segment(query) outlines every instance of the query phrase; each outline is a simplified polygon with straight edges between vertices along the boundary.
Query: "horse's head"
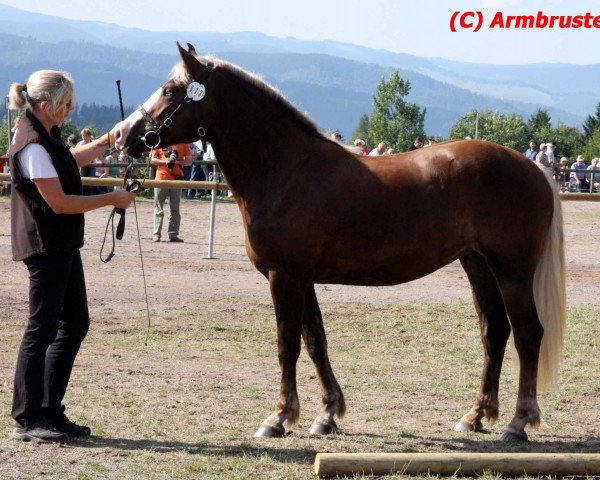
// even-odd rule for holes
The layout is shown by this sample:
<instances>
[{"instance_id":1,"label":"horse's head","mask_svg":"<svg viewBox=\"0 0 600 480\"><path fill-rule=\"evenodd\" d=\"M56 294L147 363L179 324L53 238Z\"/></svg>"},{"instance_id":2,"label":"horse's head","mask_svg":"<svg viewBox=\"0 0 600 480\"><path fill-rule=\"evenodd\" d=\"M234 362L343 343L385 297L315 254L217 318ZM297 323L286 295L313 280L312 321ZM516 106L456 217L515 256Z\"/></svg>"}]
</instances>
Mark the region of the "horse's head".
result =
<instances>
[{"instance_id":1,"label":"horse's head","mask_svg":"<svg viewBox=\"0 0 600 480\"><path fill-rule=\"evenodd\" d=\"M209 101L204 95L210 96L210 90L207 86L212 68L212 64L204 64L197 58L194 47L188 43L188 51L184 49L177 43L182 62L175 67L169 80L152 95L139 109L134 112L113 130L116 138L116 145L135 157L152 148L160 148L179 143L193 142L200 138L211 123Z\"/></svg>"}]
</instances>

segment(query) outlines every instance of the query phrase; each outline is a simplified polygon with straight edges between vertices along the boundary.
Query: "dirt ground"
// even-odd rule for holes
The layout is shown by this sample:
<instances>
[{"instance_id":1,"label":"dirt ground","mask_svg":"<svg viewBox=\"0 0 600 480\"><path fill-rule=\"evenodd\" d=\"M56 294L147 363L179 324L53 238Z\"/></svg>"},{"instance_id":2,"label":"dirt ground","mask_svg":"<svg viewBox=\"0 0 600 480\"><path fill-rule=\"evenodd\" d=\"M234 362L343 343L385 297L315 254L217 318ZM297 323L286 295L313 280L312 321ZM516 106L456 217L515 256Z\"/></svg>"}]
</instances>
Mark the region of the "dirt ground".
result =
<instances>
[{"instance_id":1,"label":"dirt ground","mask_svg":"<svg viewBox=\"0 0 600 480\"><path fill-rule=\"evenodd\" d=\"M451 426L470 406L479 381L481 349L466 276L457 261L423 279L399 286L374 288L322 285L316 287L330 337L332 361L348 399L349 415L345 421L346 431L359 432L331 440L309 440L305 433L278 441L250 443L253 431L270 412L277 397L278 370L274 344L274 326L268 284L246 259L240 212L234 203L217 203L214 259L207 259L209 202L182 200L181 243L152 243L152 202L139 200L137 206L151 315L150 345L145 348L146 316L134 211L128 210L125 239L117 243L116 257L108 264L101 263L99 254L109 209L86 214L86 246L82 249L92 322L91 332L77 361L68 397L75 420L88 421L98 435L88 444L65 448L50 446L39 450L7 440L11 430L10 403L15 357L27 314L27 276L25 266L10 259L10 204L0 199L0 309L3 318L0 328L0 478L224 478L307 478L315 451L445 451L452 449L492 451L504 448L495 443L479 446L480 436L473 441L452 437ZM599 326L588 318L589 332L575 330L584 351L570 346L569 385L541 406L550 411L533 451L560 451L566 441L569 451L600 452L597 423L600 386L597 367ZM568 278L567 291L569 307L579 312L597 312L600 305L600 202L563 202ZM305 432L317 409L319 397L314 373L304 354L299 384L304 411L298 430ZM423 370L411 370L433 359L442 350L455 356L427 367L431 378L447 367L448 373L428 390ZM508 404L504 424L514 404L514 381L509 379L502 401ZM423 341L443 329L446 317L456 318L450 328L459 333ZM411 331L413 321L428 331ZM463 365L471 365L476 374L466 374ZM390 332L401 336L402 351ZM356 385L368 378L363 390ZM426 412L425 403L436 405Z\"/></svg>"},{"instance_id":2,"label":"dirt ground","mask_svg":"<svg viewBox=\"0 0 600 480\"><path fill-rule=\"evenodd\" d=\"M216 209L216 223L213 255L217 259L207 260L210 202L184 200L181 207L182 221L180 236L186 240L181 244L150 242L152 226L152 204L148 201L137 202L143 254L149 293L151 299L167 288L172 302L165 302L175 307L184 306L186 297L201 294L204 298L230 296L240 302L255 298L270 299L267 282L248 261L245 252L242 222L237 206L232 203L218 203ZM117 242L116 257L108 265L100 262L99 253L109 211L103 210L86 214L86 244L82 251L87 278L88 292L92 306L97 299L113 298L117 303L126 302L129 308L144 308L141 270L133 209L128 213L125 239ZM600 304L600 249L597 242L600 232L600 202L563 202L566 238L566 250L568 274L568 300L571 305ZM317 292L321 302L344 302L357 300L375 304L403 301L437 301L470 300L470 292L467 280L459 262L455 262L424 278L402 285L389 287L317 286ZM27 281L24 266L10 261L10 214L9 201L0 202L0 263L2 267L0 286L15 292L15 301L20 304ZM17 294L14 288L18 286L22 290Z\"/></svg>"}]
</instances>

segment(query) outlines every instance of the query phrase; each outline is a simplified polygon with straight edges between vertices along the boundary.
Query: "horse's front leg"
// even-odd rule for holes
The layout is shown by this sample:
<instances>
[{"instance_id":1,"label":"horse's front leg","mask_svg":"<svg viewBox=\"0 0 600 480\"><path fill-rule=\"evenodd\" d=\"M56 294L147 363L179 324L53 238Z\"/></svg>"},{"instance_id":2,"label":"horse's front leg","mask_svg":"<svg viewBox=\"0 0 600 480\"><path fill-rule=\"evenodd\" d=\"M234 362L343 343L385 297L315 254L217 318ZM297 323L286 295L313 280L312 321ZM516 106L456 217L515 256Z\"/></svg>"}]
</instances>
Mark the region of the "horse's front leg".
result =
<instances>
[{"instance_id":1,"label":"horse's front leg","mask_svg":"<svg viewBox=\"0 0 600 480\"><path fill-rule=\"evenodd\" d=\"M301 321L306 285L291 278L282 272L270 271L269 276L270 288L275 310L277 325L278 355L281 372L281 381L279 401L275 410L261 425L254 437L281 437L285 435L284 422L293 425L299 417L300 408L296 384L296 366L301 346Z\"/></svg>"},{"instance_id":2,"label":"horse's front leg","mask_svg":"<svg viewBox=\"0 0 600 480\"><path fill-rule=\"evenodd\" d=\"M313 285L306 292L302 322L302 333L307 350L316 368L320 384L323 405L308 433L314 435L322 435L337 432L337 426L333 416L343 417L346 409L342 391L334 375L327 353L327 341L320 310Z\"/></svg>"}]
</instances>

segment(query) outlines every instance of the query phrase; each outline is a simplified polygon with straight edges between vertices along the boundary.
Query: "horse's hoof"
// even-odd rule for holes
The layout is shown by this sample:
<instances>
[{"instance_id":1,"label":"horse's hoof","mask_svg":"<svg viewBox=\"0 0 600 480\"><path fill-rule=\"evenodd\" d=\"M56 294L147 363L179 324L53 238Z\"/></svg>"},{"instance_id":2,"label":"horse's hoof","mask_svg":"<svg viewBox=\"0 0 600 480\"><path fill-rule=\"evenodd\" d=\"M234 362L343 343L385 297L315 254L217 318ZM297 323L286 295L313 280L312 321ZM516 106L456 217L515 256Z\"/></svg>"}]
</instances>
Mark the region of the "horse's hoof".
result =
<instances>
[{"instance_id":1,"label":"horse's hoof","mask_svg":"<svg viewBox=\"0 0 600 480\"><path fill-rule=\"evenodd\" d=\"M254 436L256 438L280 438L285 436L285 430L283 426L275 427L271 425L263 423L255 433Z\"/></svg>"},{"instance_id":2,"label":"horse's hoof","mask_svg":"<svg viewBox=\"0 0 600 480\"><path fill-rule=\"evenodd\" d=\"M528 437L525 431L519 432L507 429L500 435L499 440L504 442L519 443L528 442Z\"/></svg>"},{"instance_id":3,"label":"horse's hoof","mask_svg":"<svg viewBox=\"0 0 600 480\"><path fill-rule=\"evenodd\" d=\"M471 423L464 420L460 420L454 427L454 430L457 432L466 433L475 431L475 426Z\"/></svg>"},{"instance_id":4,"label":"horse's hoof","mask_svg":"<svg viewBox=\"0 0 600 480\"><path fill-rule=\"evenodd\" d=\"M474 424L464 420L460 420L454 427L454 431L464 433L475 432L479 432L483 431L483 426L479 420Z\"/></svg>"},{"instance_id":5,"label":"horse's hoof","mask_svg":"<svg viewBox=\"0 0 600 480\"><path fill-rule=\"evenodd\" d=\"M316 422L312 424L309 430L309 435L313 436L316 435L328 435L333 433L337 433L338 429L336 424L332 419L328 423Z\"/></svg>"}]
</instances>

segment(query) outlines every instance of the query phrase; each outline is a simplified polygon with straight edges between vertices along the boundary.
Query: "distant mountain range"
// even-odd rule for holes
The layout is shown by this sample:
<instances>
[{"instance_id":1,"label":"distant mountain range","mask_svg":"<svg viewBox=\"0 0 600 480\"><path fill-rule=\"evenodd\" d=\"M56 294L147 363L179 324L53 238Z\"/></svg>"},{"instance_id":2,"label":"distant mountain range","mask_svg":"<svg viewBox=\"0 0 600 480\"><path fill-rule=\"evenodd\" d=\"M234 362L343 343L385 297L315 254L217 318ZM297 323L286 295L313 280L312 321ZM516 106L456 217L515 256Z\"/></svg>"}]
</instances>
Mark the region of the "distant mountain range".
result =
<instances>
[{"instance_id":1,"label":"distant mountain range","mask_svg":"<svg viewBox=\"0 0 600 480\"><path fill-rule=\"evenodd\" d=\"M361 114L372 112L372 96L379 81L396 69L411 81L412 89L408 99L427 109L425 126L428 133L444 135L458 118L471 109L489 109L522 114L525 118L539 107L547 108L554 122L579 127L586 115L593 113L600 98L600 64L584 66L564 64L544 64L501 66L457 62L370 49L346 43L303 41L292 38L277 38L254 32L244 32L227 34L192 32L153 32L98 22L79 21L28 12L0 4L0 88L7 92L11 81L24 81L31 72L40 68L58 68L68 70L76 80L79 103L117 104L115 79L121 80L126 105L140 104L163 82L178 59L174 41L193 43L198 51L216 55L254 72L276 86L299 108L307 112L324 130L339 129L346 137L352 133Z\"/></svg>"}]
</instances>

